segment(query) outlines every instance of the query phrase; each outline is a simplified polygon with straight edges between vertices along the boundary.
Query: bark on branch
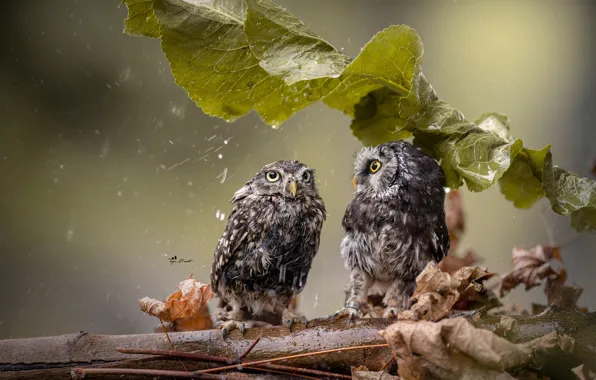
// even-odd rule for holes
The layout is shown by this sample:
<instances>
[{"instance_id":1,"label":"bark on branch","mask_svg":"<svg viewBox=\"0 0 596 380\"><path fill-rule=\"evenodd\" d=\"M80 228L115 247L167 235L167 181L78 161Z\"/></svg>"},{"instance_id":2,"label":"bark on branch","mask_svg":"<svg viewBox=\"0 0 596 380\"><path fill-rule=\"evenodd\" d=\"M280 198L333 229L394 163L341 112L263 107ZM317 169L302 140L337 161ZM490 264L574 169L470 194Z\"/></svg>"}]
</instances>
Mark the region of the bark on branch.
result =
<instances>
[{"instance_id":1,"label":"bark on branch","mask_svg":"<svg viewBox=\"0 0 596 380\"><path fill-rule=\"evenodd\" d=\"M193 370L213 367L214 363L183 361L184 365L177 359L138 355L134 356L116 352L118 348L139 348L168 350L172 348L164 334L110 335L95 335L82 332L78 334L28 339L0 340L0 379L69 379L71 367L145 368L171 370ZM251 352L247 359L257 360L322 350L362 345L385 343L377 332L389 325L387 321L378 319L357 321L347 327L345 319L334 322L322 318L310 321L307 330L298 324L292 333L284 326L266 329L248 329L243 338L238 331L233 331L225 341L218 330L174 333L169 334L177 351L193 351L203 354L234 359L242 355L258 336L262 335L260 342ZM476 326L490 330L515 342L525 342L555 331L568 335L576 341L573 355L557 356L557 365L551 369L556 372L561 371L562 363L566 367L582 364L592 367L596 364L596 313L583 313L572 311L550 309L537 316L511 316L504 319L500 316L475 314L468 316ZM349 374L352 366L364 365L373 371L380 371L391 357L390 348L374 348L306 357L279 362L285 365ZM122 378L118 375L105 376L100 378ZM509 324L505 328L505 319Z\"/></svg>"}]
</instances>

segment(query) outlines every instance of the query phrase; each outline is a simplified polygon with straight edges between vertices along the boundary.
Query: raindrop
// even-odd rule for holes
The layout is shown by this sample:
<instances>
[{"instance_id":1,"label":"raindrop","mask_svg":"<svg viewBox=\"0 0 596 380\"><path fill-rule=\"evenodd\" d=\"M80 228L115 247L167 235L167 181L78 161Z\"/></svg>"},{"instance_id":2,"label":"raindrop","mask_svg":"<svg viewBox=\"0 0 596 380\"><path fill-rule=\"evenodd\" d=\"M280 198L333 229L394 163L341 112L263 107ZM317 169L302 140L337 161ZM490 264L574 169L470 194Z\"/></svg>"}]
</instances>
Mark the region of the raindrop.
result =
<instances>
[{"instance_id":1,"label":"raindrop","mask_svg":"<svg viewBox=\"0 0 596 380\"><path fill-rule=\"evenodd\" d=\"M74 235L74 231L72 227L69 227L66 232L65 240L68 242L72 241Z\"/></svg>"},{"instance_id":2,"label":"raindrop","mask_svg":"<svg viewBox=\"0 0 596 380\"><path fill-rule=\"evenodd\" d=\"M227 168L224 168L223 172L216 177L220 179L220 183L222 183L222 185L225 181L227 176Z\"/></svg>"},{"instance_id":3,"label":"raindrop","mask_svg":"<svg viewBox=\"0 0 596 380\"><path fill-rule=\"evenodd\" d=\"M128 67L120 74L119 79L120 82L124 82L128 80L130 75L130 67Z\"/></svg>"}]
</instances>

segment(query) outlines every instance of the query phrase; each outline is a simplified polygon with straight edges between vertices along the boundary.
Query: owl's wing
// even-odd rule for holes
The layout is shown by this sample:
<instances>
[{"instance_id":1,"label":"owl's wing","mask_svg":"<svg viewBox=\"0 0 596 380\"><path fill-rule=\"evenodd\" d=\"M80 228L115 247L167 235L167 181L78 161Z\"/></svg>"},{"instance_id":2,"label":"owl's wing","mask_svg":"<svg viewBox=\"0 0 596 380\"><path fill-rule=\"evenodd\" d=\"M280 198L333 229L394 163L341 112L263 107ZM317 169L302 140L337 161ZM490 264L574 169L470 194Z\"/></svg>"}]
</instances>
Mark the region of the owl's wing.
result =
<instances>
[{"instance_id":1,"label":"owl's wing","mask_svg":"<svg viewBox=\"0 0 596 380\"><path fill-rule=\"evenodd\" d=\"M434 249L433 258L437 263L441 261L445 256L447 256L450 249L450 238L449 233L447 227L445 223L440 223L435 231L437 238L437 243L432 245Z\"/></svg>"},{"instance_id":2,"label":"owl's wing","mask_svg":"<svg viewBox=\"0 0 596 380\"><path fill-rule=\"evenodd\" d=\"M234 207L229 217L224 231L215 251L211 274L211 282L216 291L223 278L224 274L230 272L226 268L233 264L235 267L238 260L243 260L257 249L261 248L261 243L269 230L259 210L266 209L266 205L261 203L257 205L251 202L243 202L237 198ZM246 198L247 193L241 198Z\"/></svg>"}]
</instances>

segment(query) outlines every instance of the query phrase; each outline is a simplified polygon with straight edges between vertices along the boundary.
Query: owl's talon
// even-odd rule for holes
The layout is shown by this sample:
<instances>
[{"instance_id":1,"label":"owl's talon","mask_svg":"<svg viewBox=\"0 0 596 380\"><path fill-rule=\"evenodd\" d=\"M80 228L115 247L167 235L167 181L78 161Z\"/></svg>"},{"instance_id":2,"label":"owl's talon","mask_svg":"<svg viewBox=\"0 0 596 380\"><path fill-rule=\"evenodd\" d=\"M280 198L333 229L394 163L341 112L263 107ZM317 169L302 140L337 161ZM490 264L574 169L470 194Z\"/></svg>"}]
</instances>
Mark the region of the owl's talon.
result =
<instances>
[{"instance_id":1,"label":"owl's talon","mask_svg":"<svg viewBox=\"0 0 596 380\"><path fill-rule=\"evenodd\" d=\"M306 317L302 315L298 314L295 314L286 309L282 314L282 324L286 326L291 332L292 325L296 323L303 323L306 327L308 321Z\"/></svg>"},{"instance_id":2,"label":"owl's talon","mask_svg":"<svg viewBox=\"0 0 596 380\"><path fill-rule=\"evenodd\" d=\"M360 317L360 310L356 308L352 307L345 307L335 312L332 317L332 321L335 322L336 320L345 316L348 316L347 323L348 324L355 319L359 317Z\"/></svg>"},{"instance_id":3,"label":"owl's talon","mask_svg":"<svg viewBox=\"0 0 596 380\"><path fill-rule=\"evenodd\" d=\"M243 336L245 332L247 327L245 323L240 321L233 320L229 320L227 321L219 321L216 323L216 327L221 329L222 333L222 336L224 339L229 336L230 332L235 329L239 330Z\"/></svg>"}]
</instances>

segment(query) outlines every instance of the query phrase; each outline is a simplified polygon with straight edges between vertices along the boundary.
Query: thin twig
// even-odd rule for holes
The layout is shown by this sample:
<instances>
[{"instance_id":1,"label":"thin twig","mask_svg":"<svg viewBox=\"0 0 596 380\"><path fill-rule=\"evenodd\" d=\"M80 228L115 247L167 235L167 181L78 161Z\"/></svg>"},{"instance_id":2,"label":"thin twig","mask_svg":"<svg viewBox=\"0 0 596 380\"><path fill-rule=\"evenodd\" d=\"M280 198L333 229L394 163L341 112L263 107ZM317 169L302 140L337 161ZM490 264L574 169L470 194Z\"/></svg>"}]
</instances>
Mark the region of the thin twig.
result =
<instances>
[{"instance_id":1,"label":"thin twig","mask_svg":"<svg viewBox=\"0 0 596 380\"><path fill-rule=\"evenodd\" d=\"M229 365L233 360L226 358L195 353L161 350L142 349L122 348L118 348L117 352L129 354L155 355L171 357L175 357L212 362L224 363ZM245 367L249 366L261 369L271 369L291 372L308 374L322 377L326 377L347 379L351 379L351 376L329 372L312 369L296 367L284 365L265 363L255 365L253 362L242 360L242 362L235 365L234 367L241 365Z\"/></svg>"},{"instance_id":2,"label":"thin twig","mask_svg":"<svg viewBox=\"0 0 596 380\"><path fill-rule=\"evenodd\" d=\"M233 379L242 380L246 380L245 377L230 375L223 375L199 374L195 372L174 371L168 370L138 369L124 368L73 368L71 374L73 379L82 379L87 375L104 375L108 374L117 375L144 375L156 377L160 376L167 377L194 378L213 380L220 380L224 379L235 380Z\"/></svg>"},{"instance_id":3,"label":"thin twig","mask_svg":"<svg viewBox=\"0 0 596 380\"><path fill-rule=\"evenodd\" d=\"M276 358L260 360L256 361L248 362L242 362L248 365L253 365L262 364L285 360L293 359L302 357L319 355L324 354L342 351L346 351L362 349L373 348L384 348L390 346L387 344L376 344L374 345L367 345L341 348L319 351L305 353ZM237 365L230 365L232 366L227 366L197 371L200 374L214 372L228 369L232 369L237 367Z\"/></svg>"},{"instance_id":4,"label":"thin twig","mask_svg":"<svg viewBox=\"0 0 596 380\"><path fill-rule=\"evenodd\" d=\"M386 370L395 360L395 358L393 357L382 367L381 372Z\"/></svg>"},{"instance_id":5,"label":"thin twig","mask_svg":"<svg viewBox=\"0 0 596 380\"><path fill-rule=\"evenodd\" d=\"M168 330L164 330L165 334L170 345L172 350L175 350L175 347L167 331ZM178 360L182 366L185 371L188 372L188 370L185 366L183 362L179 359ZM161 318L159 318L161 325L165 327L164 323Z\"/></svg>"},{"instance_id":6,"label":"thin twig","mask_svg":"<svg viewBox=\"0 0 596 380\"><path fill-rule=\"evenodd\" d=\"M240 360L246 357L254 348L257 345L261 338L262 334L260 336L256 338L256 339L248 348L239 358Z\"/></svg>"}]
</instances>

